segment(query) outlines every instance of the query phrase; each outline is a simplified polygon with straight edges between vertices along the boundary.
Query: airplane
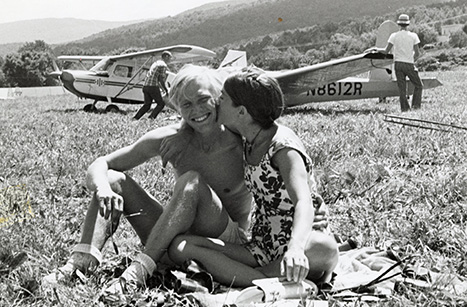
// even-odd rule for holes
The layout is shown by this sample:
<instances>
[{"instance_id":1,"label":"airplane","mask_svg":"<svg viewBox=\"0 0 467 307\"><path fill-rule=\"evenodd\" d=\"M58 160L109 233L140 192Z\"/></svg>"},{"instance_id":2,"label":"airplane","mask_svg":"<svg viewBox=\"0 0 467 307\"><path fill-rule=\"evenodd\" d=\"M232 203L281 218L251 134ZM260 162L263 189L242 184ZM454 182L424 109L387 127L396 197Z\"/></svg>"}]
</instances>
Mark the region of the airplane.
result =
<instances>
[{"instance_id":1,"label":"airplane","mask_svg":"<svg viewBox=\"0 0 467 307\"><path fill-rule=\"evenodd\" d=\"M79 98L94 99L94 103L85 105L83 109L88 112L97 110L96 105L97 101L106 101L110 104L105 108L105 112L118 111L119 107L113 103L134 104L142 104L144 100L142 91L143 81L152 63L161 57L162 52L166 51L170 51L173 57L170 66L182 65L186 63L197 63L212 60L217 55L212 51L201 47L189 45L176 45L167 47L142 51L119 55L107 56L57 56L58 60L78 63L82 68L78 70L72 69L59 70L58 65L54 63L55 70L49 74L53 77L58 78L63 85L65 89L74 94ZM168 89L175 76L175 72L169 72L167 81ZM95 64L88 70L85 64L90 62Z\"/></svg>"},{"instance_id":2,"label":"airplane","mask_svg":"<svg viewBox=\"0 0 467 307\"><path fill-rule=\"evenodd\" d=\"M372 98L378 98L380 102L385 102L387 97L399 97L399 92L394 71L394 66L391 54L385 56L380 53L371 52L314 65L286 73L272 73L278 80L284 93L287 107L311 103ZM399 30L399 26L395 22L388 20L379 25L375 47L384 48L391 34ZM432 77L422 77L424 89L430 89L443 85L440 81ZM407 95L412 95L414 88L411 82L407 80ZM296 81L290 75L296 75L301 74L308 76ZM368 71L368 77L354 77L359 74L364 72ZM358 66L359 70L354 66Z\"/></svg>"},{"instance_id":3,"label":"airplane","mask_svg":"<svg viewBox=\"0 0 467 307\"><path fill-rule=\"evenodd\" d=\"M353 100L371 98L378 98L381 103L388 97L400 96L395 75L392 54L386 55L376 52L365 52L360 54L287 71L265 71L277 79L283 91L286 106L290 107L319 102ZM388 20L379 25L375 47L384 48L391 34L399 30L399 26L395 22ZM443 85L440 81L432 77L423 77L424 89L430 89ZM407 80L407 94L412 96L414 88L411 82ZM354 77L362 73L368 73L368 77ZM236 51L235 56L239 57L243 51ZM242 63L246 63L246 53L243 52L244 59Z\"/></svg>"},{"instance_id":4,"label":"airplane","mask_svg":"<svg viewBox=\"0 0 467 307\"><path fill-rule=\"evenodd\" d=\"M385 54L373 51L345 57L286 71L265 71L277 79L283 91L286 105L288 107L318 102L375 98L383 101L387 97L400 96L394 74L392 54ZM95 111L97 101L107 101L111 104L106 107L106 111L115 111L119 108L112 103L126 103L139 104L143 103L142 82L150 64L148 56L159 56L165 50L171 51L174 56L172 63L184 63L215 58L215 53L211 51L200 47L181 45L121 55L104 57L88 56L59 56L61 60L100 61L89 70L70 70L56 71L66 89L80 97L94 99L94 103L85 106L84 111ZM237 50L230 50L217 69L226 69L230 67L242 68L247 66L246 52ZM375 47L385 47L390 34L398 30L397 24L392 21L384 21L379 28ZM440 81L435 78L422 78L424 89L432 88L442 85ZM169 90L171 81L175 78L175 73L170 73L167 81ZM408 95L413 94L413 87L408 80ZM370 75L366 78L358 78L354 76L365 73Z\"/></svg>"}]
</instances>

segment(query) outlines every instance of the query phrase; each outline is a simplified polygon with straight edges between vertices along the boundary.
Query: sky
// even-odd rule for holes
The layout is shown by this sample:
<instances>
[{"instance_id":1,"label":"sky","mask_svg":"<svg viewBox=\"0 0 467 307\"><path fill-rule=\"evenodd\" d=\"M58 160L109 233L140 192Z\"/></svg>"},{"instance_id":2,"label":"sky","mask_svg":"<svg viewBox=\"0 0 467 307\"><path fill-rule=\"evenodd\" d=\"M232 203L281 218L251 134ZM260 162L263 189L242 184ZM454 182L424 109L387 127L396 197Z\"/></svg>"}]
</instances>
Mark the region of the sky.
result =
<instances>
[{"instance_id":1,"label":"sky","mask_svg":"<svg viewBox=\"0 0 467 307\"><path fill-rule=\"evenodd\" d=\"M91 20L116 21L129 21L145 19L149 19L173 16L184 11L212 2L221 2L227 0L2 0L0 4L0 23L4 23L25 20L49 18L73 18Z\"/></svg>"}]
</instances>

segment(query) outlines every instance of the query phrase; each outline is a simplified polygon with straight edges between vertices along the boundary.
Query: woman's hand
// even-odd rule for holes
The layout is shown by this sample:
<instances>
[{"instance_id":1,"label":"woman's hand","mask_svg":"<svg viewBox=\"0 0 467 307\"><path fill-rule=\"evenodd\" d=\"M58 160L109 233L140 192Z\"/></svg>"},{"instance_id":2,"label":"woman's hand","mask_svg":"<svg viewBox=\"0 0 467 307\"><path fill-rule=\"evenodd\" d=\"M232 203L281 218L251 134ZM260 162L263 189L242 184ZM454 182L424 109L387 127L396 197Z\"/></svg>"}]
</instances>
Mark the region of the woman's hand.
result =
<instances>
[{"instance_id":1,"label":"woman's hand","mask_svg":"<svg viewBox=\"0 0 467 307\"><path fill-rule=\"evenodd\" d=\"M322 230L328 227L328 208L324 201L320 195L316 195L314 196L313 201L317 203L315 205L314 203L315 210L314 214L313 229L316 230Z\"/></svg>"},{"instance_id":2,"label":"woman's hand","mask_svg":"<svg viewBox=\"0 0 467 307\"><path fill-rule=\"evenodd\" d=\"M302 282L306 278L309 270L309 262L303 250L299 249L300 248L294 249L293 248L286 251L283 258L281 262L281 275L285 276L288 281Z\"/></svg>"},{"instance_id":3,"label":"woman's hand","mask_svg":"<svg viewBox=\"0 0 467 307\"><path fill-rule=\"evenodd\" d=\"M163 167L165 167L170 160L175 168L178 164L182 156L184 151L188 145L192 137L192 132L190 127L187 127L185 123L177 133L171 136L164 138L161 143L160 152L162 160Z\"/></svg>"}]
</instances>

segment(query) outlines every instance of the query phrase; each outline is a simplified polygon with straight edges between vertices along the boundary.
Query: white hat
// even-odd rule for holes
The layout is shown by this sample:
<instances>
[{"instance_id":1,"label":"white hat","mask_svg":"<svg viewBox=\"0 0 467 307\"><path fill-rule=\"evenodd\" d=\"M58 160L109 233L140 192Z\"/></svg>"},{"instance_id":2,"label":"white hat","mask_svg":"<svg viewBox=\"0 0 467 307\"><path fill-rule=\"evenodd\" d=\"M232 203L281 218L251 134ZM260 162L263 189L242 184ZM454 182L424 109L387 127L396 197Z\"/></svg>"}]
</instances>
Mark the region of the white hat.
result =
<instances>
[{"instance_id":1,"label":"white hat","mask_svg":"<svg viewBox=\"0 0 467 307\"><path fill-rule=\"evenodd\" d=\"M398 25L408 25L410 24L410 20L408 15L406 14L401 14L398 19L397 22Z\"/></svg>"}]
</instances>

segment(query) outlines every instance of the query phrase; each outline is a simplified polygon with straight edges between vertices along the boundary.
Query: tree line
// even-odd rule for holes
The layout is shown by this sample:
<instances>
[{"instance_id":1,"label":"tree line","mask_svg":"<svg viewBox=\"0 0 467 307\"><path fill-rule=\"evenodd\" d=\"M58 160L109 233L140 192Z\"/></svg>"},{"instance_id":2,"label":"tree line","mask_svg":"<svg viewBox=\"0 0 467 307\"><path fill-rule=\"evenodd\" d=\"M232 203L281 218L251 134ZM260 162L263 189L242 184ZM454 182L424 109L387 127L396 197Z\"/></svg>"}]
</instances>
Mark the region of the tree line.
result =
<instances>
[{"instance_id":1,"label":"tree line","mask_svg":"<svg viewBox=\"0 0 467 307\"><path fill-rule=\"evenodd\" d=\"M37 40L38 41L25 43L17 52L6 55L4 59L0 57L0 87L14 87L16 86L25 87L47 86L56 85L56 81L47 75L53 66L53 49L43 41Z\"/></svg>"},{"instance_id":2,"label":"tree line","mask_svg":"<svg viewBox=\"0 0 467 307\"><path fill-rule=\"evenodd\" d=\"M419 59L419 65L434 68L434 64L446 59L461 65L467 57L467 51L462 50L467 46L467 0L461 0L441 5L419 6L402 10L386 15L373 18L348 19L341 22L329 22L308 27L274 33L224 45L213 49L218 55L219 59L223 58L229 49L246 50L250 62L263 69L272 70L290 69L326 61L344 56L361 53L375 44L378 26L386 19L395 19L401 12L408 13L413 21L410 30L415 32L420 36L421 46L432 45L443 51ZM83 48L76 44L62 45L52 48L43 41L25 43L16 53L9 54L0 59L0 87L11 87L18 86L23 87L56 85L57 81L47 76L53 69L54 54L85 55L104 55L98 47ZM437 38L443 34L443 25L463 24L462 29L451 34L448 42L441 44L437 43ZM141 36L141 43L137 46L127 46L121 41L119 47L105 54L119 54L146 49ZM453 48L461 48L460 50L448 51Z\"/></svg>"}]
</instances>

